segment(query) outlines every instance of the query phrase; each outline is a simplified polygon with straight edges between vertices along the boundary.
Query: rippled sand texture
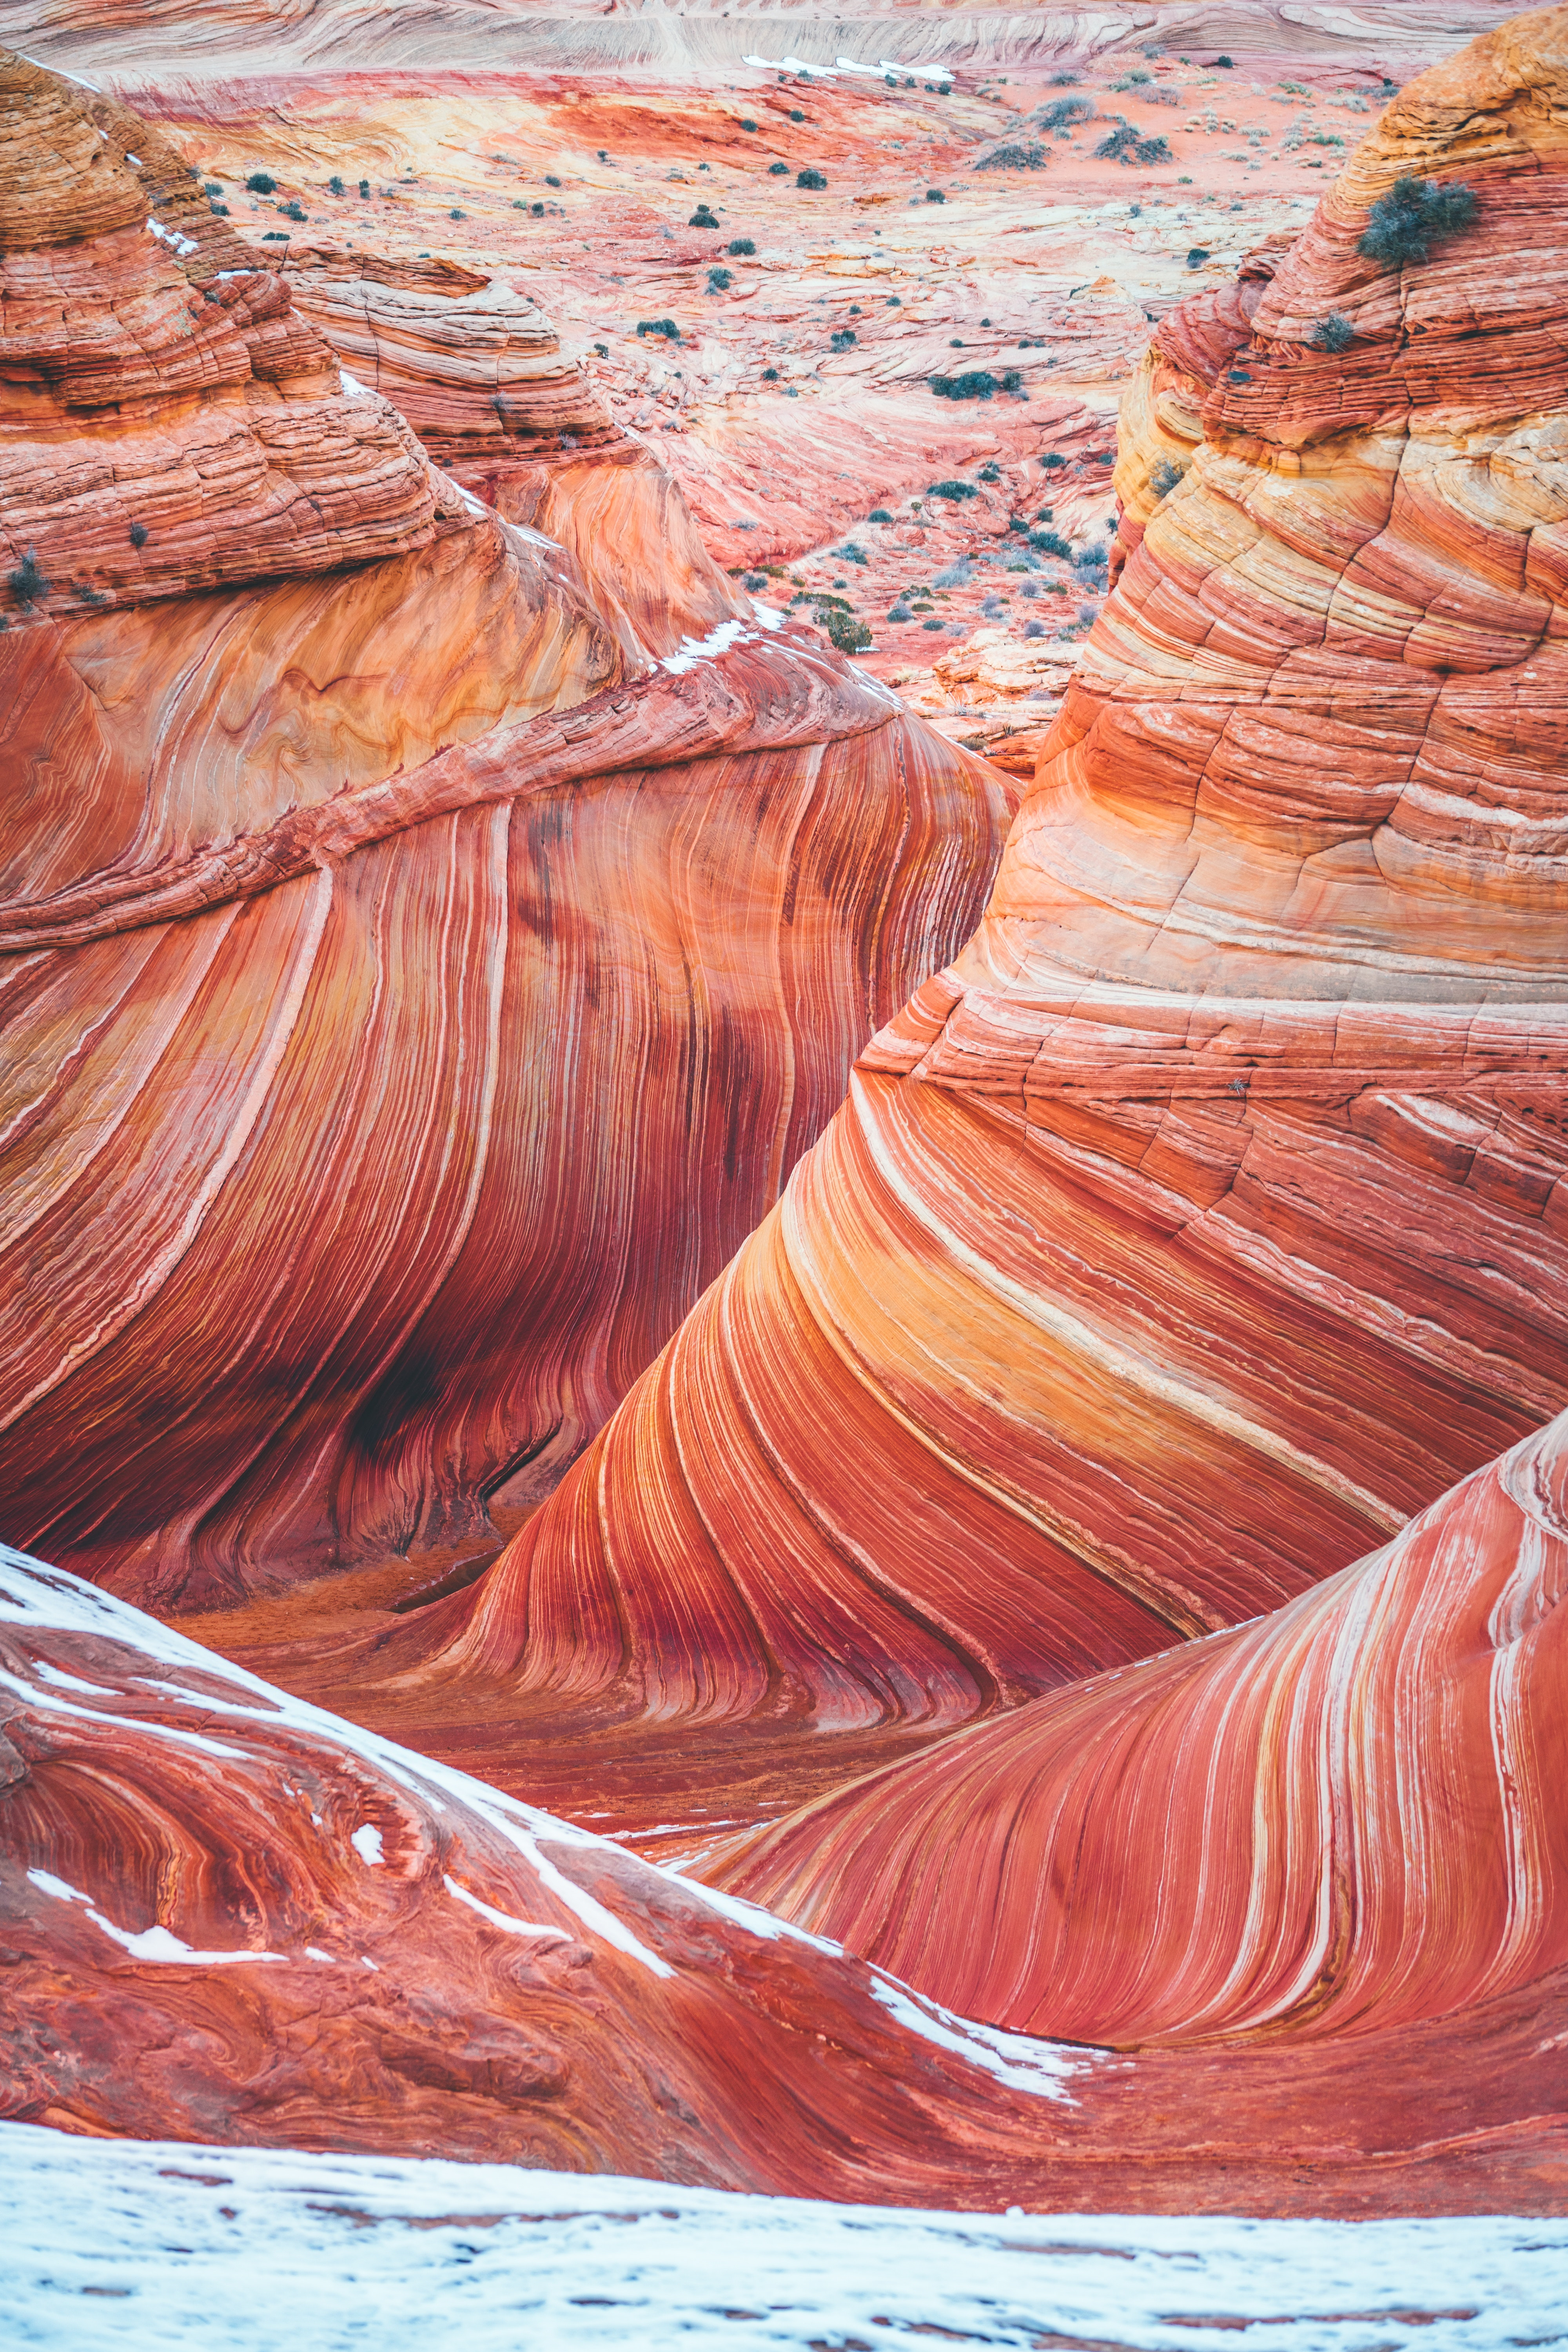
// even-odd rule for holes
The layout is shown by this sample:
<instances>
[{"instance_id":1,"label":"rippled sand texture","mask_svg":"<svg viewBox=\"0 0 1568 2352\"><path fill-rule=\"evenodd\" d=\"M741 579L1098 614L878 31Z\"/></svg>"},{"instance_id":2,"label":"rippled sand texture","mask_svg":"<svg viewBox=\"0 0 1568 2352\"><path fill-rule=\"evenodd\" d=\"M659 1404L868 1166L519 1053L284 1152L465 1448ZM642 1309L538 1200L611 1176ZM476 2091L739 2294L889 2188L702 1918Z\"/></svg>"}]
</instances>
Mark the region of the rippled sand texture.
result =
<instances>
[{"instance_id":1,"label":"rippled sand texture","mask_svg":"<svg viewBox=\"0 0 1568 2352\"><path fill-rule=\"evenodd\" d=\"M507 414L486 477L510 523L432 463L408 421L333 352L153 129L109 101L8 57L0 59L0 214L5 254L0 669L0 983L5 1357L0 1370L0 1507L6 1529L136 1596L187 1606L307 1572L494 1534L486 1505L521 1509L601 1422L768 1205L835 1104L865 1035L973 925L1009 812L1005 781L928 733L823 644L753 609L704 556L667 475L609 424L536 313L506 292L413 271L386 284L317 272L312 310L348 341L368 318L425 316L420 398L385 329L384 363L438 457L464 457L499 373ZM440 372L439 352L489 338L490 384Z\"/></svg>"},{"instance_id":2,"label":"rippled sand texture","mask_svg":"<svg viewBox=\"0 0 1568 2352\"><path fill-rule=\"evenodd\" d=\"M1126 564L1056 725L976 938L863 1055L847 1103L769 1216L551 1499L428 1642L449 1691L481 1688L498 1757L505 1712L646 1729L663 1818L723 1743L768 1742L804 1795L831 1776L829 1736L921 1738L1292 1601L1560 1408L1568 1393L1563 1115L1565 1025L1561 520L1568 504L1562 341L1568 12L1552 10L1486 37L1395 100L1306 234L1226 303L1205 297L1161 329L1121 457ZM1399 277L1356 256L1371 203L1410 170L1475 186L1477 222ZM1356 329L1343 361L1310 346L1311 324L1338 309Z\"/></svg>"}]
</instances>

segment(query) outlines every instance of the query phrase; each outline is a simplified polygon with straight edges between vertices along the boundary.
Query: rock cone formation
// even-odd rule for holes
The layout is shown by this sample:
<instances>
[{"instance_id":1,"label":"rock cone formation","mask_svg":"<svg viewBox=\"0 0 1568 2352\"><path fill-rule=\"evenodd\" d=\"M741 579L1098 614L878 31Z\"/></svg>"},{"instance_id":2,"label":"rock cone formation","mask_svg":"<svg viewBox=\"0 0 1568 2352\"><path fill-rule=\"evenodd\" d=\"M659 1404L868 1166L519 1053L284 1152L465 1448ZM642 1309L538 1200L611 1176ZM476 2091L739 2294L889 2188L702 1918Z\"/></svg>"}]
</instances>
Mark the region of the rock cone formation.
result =
<instances>
[{"instance_id":1,"label":"rock cone formation","mask_svg":"<svg viewBox=\"0 0 1568 2352\"><path fill-rule=\"evenodd\" d=\"M1057 724L975 940L863 1054L848 1102L770 1215L552 1498L476 1589L422 1630L432 1687L398 1686L430 1727L481 1690L495 1769L563 1718L637 1739L646 1802L667 1818L711 1759L763 1748L802 1796L891 1748L1289 1601L1563 1406L1568 1391L1563 1110L1568 998L1562 950L1568 799L1561 769L1564 374L1554 319L1568 242L1558 104L1568 78L1568 11L1521 18L1404 93L1297 245L1163 326L1130 418L1125 567ZM1374 205L1409 174L1474 189L1474 220L1399 271L1358 252ZM1352 348L1329 352L1317 329L1342 314Z\"/></svg>"},{"instance_id":2,"label":"rock cone formation","mask_svg":"<svg viewBox=\"0 0 1568 2352\"><path fill-rule=\"evenodd\" d=\"M0 1507L7 1528L132 1593L185 1605L413 1546L497 1545L485 1498L516 1510L546 1489L761 1214L831 1109L865 1034L973 921L1007 812L1002 780L926 732L822 643L734 590L700 550L668 478L610 425L531 310L498 289L423 290L366 259L307 273L322 321L393 382L437 454L472 458L485 396L438 356L460 344L506 412L495 436L511 524L433 465L397 411L353 377L154 131L123 110L12 57L0 63L5 349L0 667L5 1277L14 1292L0 1381Z\"/></svg>"}]
</instances>

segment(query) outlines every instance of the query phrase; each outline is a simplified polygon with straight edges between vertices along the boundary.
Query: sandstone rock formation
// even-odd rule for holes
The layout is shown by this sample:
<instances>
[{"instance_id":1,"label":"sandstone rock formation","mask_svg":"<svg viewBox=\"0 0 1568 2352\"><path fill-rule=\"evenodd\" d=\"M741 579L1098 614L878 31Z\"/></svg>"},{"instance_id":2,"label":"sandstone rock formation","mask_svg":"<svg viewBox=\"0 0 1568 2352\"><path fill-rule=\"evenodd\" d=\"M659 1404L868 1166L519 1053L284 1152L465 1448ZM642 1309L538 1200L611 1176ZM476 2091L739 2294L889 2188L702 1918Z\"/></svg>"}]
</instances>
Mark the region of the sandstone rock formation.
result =
<instances>
[{"instance_id":1,"label":"sandstone rock formation","mask_svg":"<svg viewBox=\"0 0 1568 2352\"><path fill-rule=\"evenodd\" d=\"M1568 1395L1563 1113L1568 996L1561 950L1565 803L1557 734L1562 390L1547 314L1564 250L1554 97L1568 68L1568 11L1519 19L1400 98L1296 247L1217 327L1212 301L1161 336L1189 383L1218 354L1192 463L1145 520L1069 692L975 940L863 1054L847 1104L761 1227L551 1499L480 1583L422 1633L427 1684L401 1683L397 1705L471 1717L480 1691L493 1769L513 1769L563 1717L637 1745L639 1780L626 1818L679 1819L721 1737L761 1814L897 1748L1184 1639L1278 1608L1401 1527L1453 1481L1560 1411ZM1397 278L1355 254L1373 202L1415 167L1475 186L1475 224ZM1361 324L1347 363L1312 347L1310 322L1353 300ZM1508 306L1488 307L1525 207L1532 258Z\"/></svg>"},{"instance_id":2,"label":"sandstone rock formation","mask_svg":"<svg viewBox=\"0 0 1568 2352\"><path fill-rule=\"evenodd\" d=\"M1560 2211L1566 2180L1548 2117L1568 2095L1568 2051L1542 2031L1542 2010L1562 2002L1563 1973L1476 2000L1455 2021L1373 2017L1360 2034L1152 2051L1131 2059L987 2031L936 2009L875 1968L728 1896L677 1878L458 1773L301 1705L95 1590L8 1551L0 1554L0 1647L6 1695L0 1735L0 2114L68 2133L465 2157L879 2202L1117 2211Z\"/></svg>"},{"instance_id":3,"label":"sandstone rock formation","mask_svg":"<svg viewBox=\"0 0 1568 2352\"><path fill-rule=\"evenodd\" d=\"M490 296L507 422L510 522L431 463L399 412L348 373L157 134L124 110L13 58L3 65L6 355L0 717L4 845L5 1365L0 1378L0 1506L7 1529L139 1594L190 1602L416 1545L497 1542L485 1497L518 1509L552 1482L761 1214L830 1110L865 1034L973 922L1008 809L1001 779L932 737L805 630L733 589L699 548L667 477L607 424L527 309ZM358 319L429 315L395 272L342 279L322 260L314 296L331 321L357 287ZM475 406L434 367L420 425L436 446L466 450ZM604 454L563 446L585 419Z\"/></svg>"},{"instance_id":4,"label":"sandstone rock formation","mask_svg":"<svg viewBox=\"0 0 1568 2352\"><path fill-rule=\"evenodd\" d=\"M1030 2032L1136 2046L1342 2036L1447 2017L1538 1987L1568 1961L1568 1851L1560 1800L1568 1719L1563 1600L1568 1589L1568 1417L1560 1417L1420 1514L1389 1545L1265 1617L1055 1694L825 1800L726 1858L721 1883L848 1946L966 2014Z\"/></svg>"}]
</instances>

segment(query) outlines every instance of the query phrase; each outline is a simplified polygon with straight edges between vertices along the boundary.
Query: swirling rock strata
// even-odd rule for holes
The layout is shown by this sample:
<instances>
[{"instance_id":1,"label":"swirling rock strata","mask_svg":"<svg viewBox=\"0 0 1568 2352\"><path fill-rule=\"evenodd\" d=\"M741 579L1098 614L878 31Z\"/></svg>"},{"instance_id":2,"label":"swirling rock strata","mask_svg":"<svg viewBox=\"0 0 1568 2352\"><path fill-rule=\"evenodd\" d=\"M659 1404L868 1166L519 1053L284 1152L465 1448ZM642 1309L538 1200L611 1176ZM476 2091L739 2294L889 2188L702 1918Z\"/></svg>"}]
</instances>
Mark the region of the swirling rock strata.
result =
<instances>
[{"instance_id":1,"label":"swirling rock strata","mask_svg":"<svg viewBox=\"0 0 1568 2352\"><path fill-rule=\"evenodd\" d=\"M1564 245L1554 104L1568 79L1568 11L1520 19L1396 100L1311 230L1215 320L1214 304L1162 334L1190 385L1220 361L1184 478L1151 508L1064 704L974 941L867 1049L847 1105L768 1219L557 1493L450 1620L430 1629L437 1675L601 1722L750 1725L823 1783L826 1731L921 1736L1289 1601L1568 1400L1563 1107L1568 1007L1561 950L1568 811L1559 758L1561 413L1540 411L1541 370L1516 384L1485 310L1518 203L1528 201L1537 250L1525 304L1546 300ZM1362 370L1302 348L1302 322L1340 302L1353 230L1411 162L1475 183L1479 226L1384 289L1375 425ZM1468 356L1443 406L1411 353L1455 348Z\"/></svg>"},{"instance_id":2,"label":"swirling rock strata","mask_svg":"<svg viewBox=\"0 0 1568 2352\"><path fill-rule=\"evenodd\" d=\"M512 488L559 536L506 520L441 471L379 393L342 383L331 351L135 117L15 59L5 63L7 350L7 525L21 513L0 646L5 1265L13 1297L0 1375L0 1507L8 1530L163 1602L205 1601L410 1545L496 1538L486 1497L521 1508L557 1476L768 1204L828 1114L863 1037L973 920L1007 812L1002 780L930 736L815 636L751 607L700 552L666 477L605 429L603 467L580 449L557 471L513 467ZM640 522L598 566L574 562L605 520ZM259 487L212 469L218 446L243 451ZM677 559L661 573L658 516L669 516Z\"/></svg>"},{"instance_id":3,"label":"swirling rock strata","mask_svg":"<svg viewBox=\"0 0 1568 2352\"><path fill-rule=\"evenodd\" d=\"M478 2158L797 2194L960 2208L1197 2211L1560 2211L1567 2176L1555 2120L1568 2105L1568 2038L1549 2030L1564 2000L1563 1973L1476 2001L1456 2021L1372 2027L1361 2037L1156 2051L1129 2060L993 2032L936 2009L881 1972L752 1906L650 1868L610 1843L284 1696L94 1589L8 1551L0 1553L0 2114L69 2133Z\"/></svg>"},{"instance_id":4,"label":"swirling rock strata","mask_svg":"<svg viewBox=\"0 0 1568 2352\"><path fill-rule=\"evenodd\" d=\"M1126 2045L1344 2034L1447 2017L1537 1985L1568 1962L1568 1856L1560 1806L1568 1674L1562 1601L1568 1590L1568 1417L1561 1417L1423 1512L1390 1544L1264 1618L1058 1693L844 1791L752 1840L716 1874L722 1884L845 1944L965 2012L1024 2030Z\"/></svg>"}]
</instances>

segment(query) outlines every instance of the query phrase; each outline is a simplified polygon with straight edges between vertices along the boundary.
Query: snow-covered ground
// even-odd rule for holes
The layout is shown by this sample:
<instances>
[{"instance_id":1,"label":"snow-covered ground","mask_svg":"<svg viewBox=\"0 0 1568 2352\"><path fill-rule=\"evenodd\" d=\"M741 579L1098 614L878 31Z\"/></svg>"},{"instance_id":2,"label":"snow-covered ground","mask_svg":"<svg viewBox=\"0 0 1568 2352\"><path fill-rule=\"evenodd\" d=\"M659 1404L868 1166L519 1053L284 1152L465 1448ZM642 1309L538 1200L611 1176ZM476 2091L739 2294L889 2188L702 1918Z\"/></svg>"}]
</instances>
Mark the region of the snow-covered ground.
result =
<instances>
[{"instance_id":1,"label":"snow-covered ground","mask_svg":"<svg viewBox=\"0 0 1568 2352\"><path fill-rule=\"evenodd\" d=\"M1077 2344L1194 2352L1244 2343L1249 2352L1373 2352L1382 2347L1447 2352L1568 2340L1568 2222L1474 2219L1365 2223L930 2213L838 2206L487 2166L79 2139L26 2126L0 2123L0 2344L77 2352L331 2352L363 2345L380 2352L689 2352L815 2347L850 2352L952 2339L1010 2347Z\"/></svg>"}]
</instances>

